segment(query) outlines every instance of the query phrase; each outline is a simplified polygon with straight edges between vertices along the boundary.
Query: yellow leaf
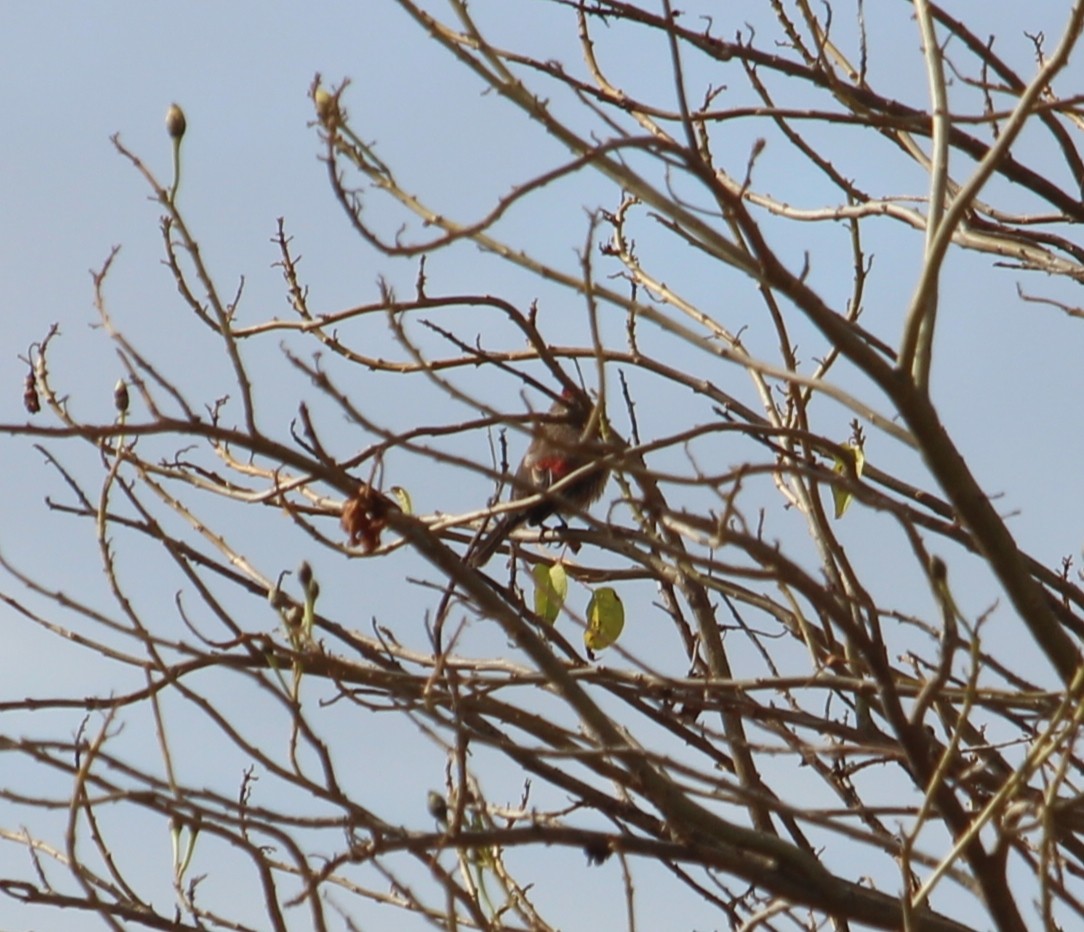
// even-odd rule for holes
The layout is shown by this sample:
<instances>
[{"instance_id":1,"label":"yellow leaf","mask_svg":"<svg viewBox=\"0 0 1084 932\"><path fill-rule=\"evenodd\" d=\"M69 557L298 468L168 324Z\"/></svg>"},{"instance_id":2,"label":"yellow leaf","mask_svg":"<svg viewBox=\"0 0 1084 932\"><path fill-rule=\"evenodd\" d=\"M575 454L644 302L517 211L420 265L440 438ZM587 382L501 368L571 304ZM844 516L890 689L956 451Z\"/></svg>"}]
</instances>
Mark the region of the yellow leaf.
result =
<instances>
[{"instance_id":1,"label":"yellow leaf","mask_svg":"<svg viewBox=\"0 0 1084 932\"><path fill-rule=\"evenodd\" d=\"M403 513L409 515L413 514L412 507L412 501L410 496L406 489L397 485L391 487L391 491Z\"/></svg>"},{"instance_id":2,"label":"yellow leaf","mask_svg":"<svg viewBox=\"0 0 1084 932\"><path fill-rule=\"evenodd\" d=\"M861 445L851 441L843 448L846 452L848 458L836 457L834 462L833 471L839 475L857 478L861 478L865 461L864 450ZM853 497L852 493L841 487L834 485L832 489L836 520L841 518L848 508Z\"/></svg>"},{"instance_id":3,"label":"yellow leaf","mask_svg":"<svg viewBox=\"0 0 1084 932\"><path fill-rule=\"evenodd\" d=\"M567 575L562 563L558 562L550 566L539 564L533 568L532 573L535 583L534 604L535 612L548 623L554 623L567 596L568 586Z\"/></svg>"},{"instance_id":4,"label":"yellow leaf","mask_svg":"<svg viewBox=\"0 0 1084 932\"><path fill-rule=\"evenodd\" d=\"M624 628L624 611L622 603L615 590L609 587L605 587L596 591L592 596L587 611L587 628L584 633L584 643L589 650L601 650L616 642Z\"/></svg>"}]
</instances>

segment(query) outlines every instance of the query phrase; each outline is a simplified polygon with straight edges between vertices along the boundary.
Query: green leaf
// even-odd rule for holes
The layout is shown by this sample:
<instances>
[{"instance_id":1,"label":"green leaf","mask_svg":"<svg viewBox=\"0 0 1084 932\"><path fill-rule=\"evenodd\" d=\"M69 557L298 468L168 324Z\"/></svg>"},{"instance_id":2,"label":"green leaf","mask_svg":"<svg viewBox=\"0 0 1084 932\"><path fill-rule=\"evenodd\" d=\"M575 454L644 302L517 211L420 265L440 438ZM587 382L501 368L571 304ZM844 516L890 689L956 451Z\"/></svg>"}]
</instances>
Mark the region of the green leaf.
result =
<instances>
[{"instance_id":1,"label":"green leaf","mask_svg":"<svg viewBox=\"0 0 1084 932\"><path fill-rule=\"evenodd\" d=\"M404 487L396 485L392 486L390 490L394 497L402 512L407 515L413 514L411 497Z\"/></svg>"},{"instance_id":2,"label":"green leaf","mask_svg":"<svg viewBox=\"0 0 1084 932\"><path fill-rule=\"evenodd\" d=\"M548 623L554 623L567 596L568 586L567 575L562 563L558 562L551 565L537 564L531 572L535 582L534 605L535 612Z\"/></svg>"},{"instance_id":3,"label":"green leaf","mask_svg":"<svg viewBox=\"0 0 1084 932\"><path fill-rule=\"evenodd\" d=\"M846 458L836 457L834 462L833 471L839 475L860 479L862 475L865 462L864 448L860 445L852 441L843 447L846 453ZM840 486L834 485L832 489L836 520L841 518L848 508L853 497L852 493Z\"/></svg>"},{"instance_id":4,"label":"green leaf","mask_svg":"<svg viewBox=\"0 0 1084 932\"><path fill-rule=\"evenodd\" d=\"M587 628L584 633L584 641L587 648L592 651L604 649L616 642L622 632L624 625L624 608L614 588L604 587L593 594L587 609Z\"/></svg>"}]
</instances>

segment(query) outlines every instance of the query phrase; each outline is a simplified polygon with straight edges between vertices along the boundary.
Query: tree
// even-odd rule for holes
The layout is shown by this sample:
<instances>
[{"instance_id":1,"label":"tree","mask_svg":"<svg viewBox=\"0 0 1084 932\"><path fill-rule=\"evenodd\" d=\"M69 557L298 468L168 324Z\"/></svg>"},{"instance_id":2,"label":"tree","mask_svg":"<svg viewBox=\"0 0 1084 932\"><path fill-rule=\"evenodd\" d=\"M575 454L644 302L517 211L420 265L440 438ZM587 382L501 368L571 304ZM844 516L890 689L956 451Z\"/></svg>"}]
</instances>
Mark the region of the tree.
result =
<instances>
[{"instance_id":1,"label":"tree","mask_svg":"<svg viewBox=\"0 0 1084 932\"><path fill-rule=\"evenodd\" d=\"M114 141L161 205L164 255L192 327L211 334L217 357L156 360L128 337L109 303L111 256L94 277L95 309L123 369L110 416L66 388L54 327L26 354L25 419L0 425L7 444L38 443L63 492L48 500L96 540L110 601L65 589L59 566L21 567L5 533L6 605L19 621L79 647L111 686L88 698L47 679L40 694L3 703L29 725L0 739L22 776L4 782L3 837L22 849L0 882L8 898L94 913L115 928L319 928L408 921L458 928L638 927L647 914L718 927L1053 928L1083 913L1084 831L1078 812L1084 592L1069 557L1055 568L1024 547L965 447L949 379L985 344L958 338L963 290L989 281L1021 317L1040 304L1079 318L1070 293L1084 266L1072 225L1084 219L1079 97L1057 89L1080 35L1084 4L1074 4L1055 43L1034 34L1032 66L927 0L884 10L775 3L754 28L731 12L598 0L553 0L546 13L578 39L578 58L504 43L459 0L444 18L409 0L398 4L537 140L539 163L486 205L453 214L416 178L403 178L354 115L356 87L315 79L313 127L331 190L360 240L415 278L411 295L384 279L363 303L330 310L314 307L287 220L275 234L290 318L260 312L222 290L179 188L185 120L171 109L174 178L162 181L119 136ZM482 535L511 508L513 465L560 391L588 391L591 421L570 452L613 473L600 504L515 533L487 564L470 559ZM1052 430L1049 449L1027 450L1009 501L1027 509L1059 449ZM175 905L161 906L162 880L141 870L147 839L173 833ZM994 451L1020 447L1020 424L993 420L977 391L965 407L967 429L996 435ZM896 39L909 28L928 86L891 90ZM542 225L577 256L519 244L523 229ZM486 275L507 264L527 283L496 294ZM300 375L305 398L285 402Z\"/></svg>"}]
</instances>

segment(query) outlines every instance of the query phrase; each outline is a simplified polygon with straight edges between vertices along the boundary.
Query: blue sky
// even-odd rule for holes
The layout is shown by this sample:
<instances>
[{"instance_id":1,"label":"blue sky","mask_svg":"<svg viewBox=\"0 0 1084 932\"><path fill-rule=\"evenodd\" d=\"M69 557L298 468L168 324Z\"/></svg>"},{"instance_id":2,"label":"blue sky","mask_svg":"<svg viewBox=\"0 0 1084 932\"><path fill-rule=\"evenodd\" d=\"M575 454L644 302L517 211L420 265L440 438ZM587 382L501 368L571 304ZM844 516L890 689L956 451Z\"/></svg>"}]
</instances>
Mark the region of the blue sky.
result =
<instances>
[{"instance_id":1,"label":"blue sky","mask_svg":"<svg viewBox=\"0 0 1084 932\"><path fill-rule=\"evenodd\" d=\"M562 157L556 147L509 114L391 3L124 3L0 4L0 249L0 307L6 340L0 359L0 423L22 421L20 355L56 321L64 335L55 348L54 371L82 413L108 419L120 366L95 321L89 270L100 266L115 244L122 247L106 291L117 324L179 379L202 369L210 383L227 377L204 336L191 327L160 257L159 206L148 200L146 185L108 140L114 132L164 181L170 176L170 148L162 120L172 100L183 105L188 119L180 200L225 294L245 278L242 318L251 322L289 314L272 238L280 216L295 239L316 310L329 311L375 299L378 276L409 294L417 267L391 262L359 243L329 191L313 129L308 87L318 71L330 82L352 79L345 103L365 138L376 140L382 157L441 209L471 217L508 186ZM965 256L948 264L935 390L945 418L992 494L1000 493L1024 546L1050 565L1081 547L1078 503L1084 498L1079 414L1081 342L1080 328L1050 308L1015 304L1016 281L1038 292L1046 284ZM12 494L0 498L0 551L69 591L106 596L88 528L45 511L43 498L63 491L33 450L3 442L0 465ZM16 648L0 653L0 680L8 697L40 692L43 675L62 677L67 689L103 692L115 687L39 631L24 630ZM592 191L574 183L525 214L513 214L501 229L554 262L574 267ZM427 272L435 290L500 293L526 305L534 296L555 304L566 296L476 252L461 250L434 258ZM893 323L913 288L922 239L893 230L875 241L879 271L866 319L889 342L898 335ZM571 19L544 6L487 1L472 6L503 43L538 43L550 56L576 55ZM398 798L386 779L388 762L358 761L359 793L373 792L408 821L418 805L420 787L440 781L440 754L421 750L400 762L425 774ZM908 35L877 78L914 98L922 89L916 34ZM640 47L631 36L613 66L649 86L667 62L659 47ZM876 518L856 513L841 533L874 574L892 575L869 540L879 533ZM410 474L419 511L468 509L481 487L455 487L443 499L422 475ZM305 543L287 542L277 558L275 521L254 528L254 551L289 568L305 553ZM373 616L394 613L398 594L379 590L379 570L366 565L357 571ZM286 378L267 397L281 430L306 390L302 380ZM193 769L215 774L217 762L199 757L200 735L178 733ZM800 176L780 176L773 193L800 198L815 182ZM846 291L849 270L814 268L814 282ZM721 275L688 284L694 295L743 286ZM168 838L153 838L148 870L168 868ZM1006 28L1012 59L1026 71L1029 51L1018 33ZM388 405L424 409L430 395L388 394ZM1062 13L1042 23L1033 9L1021 27L1056 34ZM643 928L652 928L652 908L665 913L664 897L641 897ZM590 884L602 883L617 898L618 880L585 879L581 910L591 910ZM738 126L724 144L744 152L754 131ZM30 924L0 899L0 926ZM134 750L151 733L134 722L126 738ZM706 911L681 918L682 928L714 923ZM976 613L990 606L984 589L966 609ZM1043 292L1076 301L1074 293L1055 283ZM1074 62L1062 86L1080 80L1081 64ZM661 410L645 409L646 423L667 421ZM140 594L151 607L160 593L153 584ZM742 9L730 33L758 13ZM894 189L893 167L884 166L886 194ZM915 177L900 173L899 189L914 189ZM842 440L850 416L840 410L837 433ZM393 740L374 723L372 741ZM85 451L72 454L75 462L94 463ZM1011 637L1009 623L991 637ZM505 773L512 795L517 775Z\"/></svg>"},{"instance_id":2,"label":"blue sky","mask_svg":"<svg viewBox=\"0 0 1084 932\"><path fill-rule=\"evenodd\" d=\"M54 375L72 394L72 405L87 416L111 419L112 387L122 370L96 324L89 270L99 268L114 245L122 246L106 288L114 321L168 372L183 380L197 370L211 380L226 377L203 334L191 326L161 259L158 215L142 180L108 140L114 132L164 181L170 177L170 147L162 121L171 100L183 105L188 121L180 199L223 291L230 294L242 275L247 283L241 317L252 322L288 313L272 239L280 215L297 243L316 309L333 310L376 297L378 276L409 290L416 268L386 262L358 243L328 189L314 132L305 127L313 114L307 91L316 71L333 83L350 77L349 109L370 125L386 159L426 183L449 210L469 210L485 184L492 193L516 179L538 147L506 131L498 146L441 146L495 117L477 82L428 46L419 30L392 5L264 3L171 5L3 5L0 9L0 84L9 90L2 103L0 273L7 350L0 357L0 421L21 421L22 364L16 359L56 321L63 335L55 345ZM0 504L0 548L17 566L38 573L45 582L102 606L110 605L92 534L86 526L46 511L44 496L64 497L61 485L29 446L3 446L3 470L18 492ZM343 736L342 762L358 798L398 819L428 827L423 792L442 783L444 753L424 745L384 756L402 734L377 716L362 729L344 711L330 709L324 721ZM59 691L77 695L121 692L140 683L130 672L117 678L86 662L85 654L28 625L20 625L15 647L0 656L5 698ZM172 736L185 779L236 788L246 762L210 747L204 726L176 708ZM121 865L169 902L169 838L160 820L110 826L124 842ZM481 258L464 270L437 258L429 272L446 289L503 290L501 268ZM177 583L149 554L120 549L121 566L150 583L133 593L144 609L156 612L162 592ZM193 871L211 874L203 889L207 898L232 893L229 854L204 837ZM356 563L357 586L366 596L366 615L386 620L398 597L375 584L387 570ZM0 898L0 926L58 928L59 915L25 911ZM151 722L134 715L114 745L136 757L154 740ZM244 720L254 741L282 742L284 733L254 708ZM304 384L298 379L280 392L281 410L268 416L280 430L294 414ZM36 772L17 776L22 786L65 795L64 782ZM499 798L516 799L522 777L507 771L488 788ZM6 731L41 731L42 718L8 716ZM292 568L306 552L288 548L269 565ZM93 469L94 455L67 448L68 463ZM68 913L63 929L99 928L98 922ZM66 736L78 726L78 714L49 720ZM530 28L530 17L517 16L504 26L509 37ZM260 927L260 897L252 890L247 920ZM576 914L586 921L591 914L590 896L576 896ZM280 520L255 533L273 547ZM419 508L441 504L414 487ZM223 693L222 702L243 710L243 698ZM52 821L55 838L63 838L63 815ZM24 595L25 603L47 610L43 600ZM393 396L389 403L411 406L410 396ZM543 866L569 854L542 854ZM0 858L24 858L11 845ZM521 278L518 299L531 299Z\"/></svg>"}]
</instances>

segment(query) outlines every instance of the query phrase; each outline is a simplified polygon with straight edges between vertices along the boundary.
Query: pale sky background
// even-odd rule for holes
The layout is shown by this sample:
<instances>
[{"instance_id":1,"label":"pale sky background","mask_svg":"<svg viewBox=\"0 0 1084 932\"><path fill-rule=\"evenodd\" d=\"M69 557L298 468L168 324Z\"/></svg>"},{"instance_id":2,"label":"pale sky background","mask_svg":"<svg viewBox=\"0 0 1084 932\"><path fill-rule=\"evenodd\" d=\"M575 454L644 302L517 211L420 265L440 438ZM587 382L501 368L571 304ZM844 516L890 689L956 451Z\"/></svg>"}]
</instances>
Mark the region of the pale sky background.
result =
<instances>
[{"instance_id":1,"label":"pale sky background","mask_svg":"<svg viewBox=\"0 0 1084 932\"><path fill-rule=\"evenodd\" d=\"M558 160L559 150L490 96L390 1L361 3L0 3L0 308L5 338L0 355L0 423L22 422L23 364L16 358L58 321L63 335L56 345L52 371L82 412L111 418L112 388L121 371L105 336L88 330L95 322L90 274L118 243L122 248L106 288L115 323L178 378L205 366L212 381L222 370L182 307L160 254L159 213L140 177L108 141L114 131L165 182L172 168L163 117L171 100L183 105L188 121L180 201L225 294L245 277L242 319L253 322L289 312L271 239L282 216L301 256L313 310L332 311L375 299L381 274L404 293L412 291L415 267L382 259L359 241L330 193L314 129L308 87L317 71L329 82L352 79L345 100L354 124L407 182L449 213L473 217L507 186ZM988 272L988 261L958 256L947 267L935 390L946 421L990 494L1005 493L1003 505L1025 549L1050 564L1080 553L1083 445L1079 429L1083 336L1079 325L1047 307L1017 305L1014 285L1076 303L1080 298L1065 286L1010 271ZM27 443L0 442L0 551L50 586L106 600L91 527L47 512L44 496L64 497L61 484ZM59 692L77 695L121 690L52 639L20 625L0 653L0 699ZM442 755L376 756L387 736L377 722L358 744L358 796L422 827L425 787L440 785ZM585 233L583 206L614 206L612 197L576 183L509 219L502 232L572 270ZM538 3L487 0L472 7L500 42L569 61L578 60L572 14ZM429 264L430 290L502 294L526 306L534 296L553 303L569 297L472 251L461 250ZM878 264L865 322L892 343L899 333L875 326L880 313L895 321L913 289L922 238L894 230L872 246ZM617 866L571 872L558 861L580 853L548 852L540 858L540 884L548 869L562 867L572 912L556 911L568 932L624 922L602 911L621 903ZM910 101L926 105L916 26L903 16L882 28L867 3L874 38L910 27L875 65L874 81ZM1002 4L984 32L1000 31L999 51L1030 75L1030 48L1021 31L1059 34L1067 3ZM641 929L721 929L722 918L706 907L681 916L670 914L664 886L653 897L647 884L638 890ZM856 561L882 579L893 579L892 559L877 550L875 520L856 512L847 528ZM397 592L378 588L380 569L360 561L351 565L368 600L363 615L414 617ZM24 912L0 895L0 928L98 929L91 919ZM414 501L420 511L467 509L482 487L442 490L411 474ZM667 80L664 49L630 41L624 51L630 81ZM985 576L962 560L951 569L965 613L988 609ZM162 897L170 896L168 835L147 836L143 871L162 873ZM295 567L305 548L280 554L272 522L254 554L281 569ZM279 384L268 399L281 405L282 433L306 387L297 379ZM757 3L724 4L716 17L733 16L727 35L762 17ZM158 583L148 570L144 604L172 611L173 581ZM814 281L847 292L851 269L814 268ZM780 177L772 192L797 203L811 179ZM1075 60L1058 84L1063 97L1084 85L1084 63ZM398 913L361 919L365 928L411 928ZM201 734L177 735L192 748L191 773L217 763L199 758ZM884 181L885 192L923 190L914 173ZM88 476L96 477L87 450L57 447ZM15 735L43 720L11 716L0 732ZM1005 611L989 637L1012 639L1014 619ZM734 152L746 152L754 130L735 126ZM644 422L666 421L665 397L653 411L644 397ZM386 404L422 406L426 397L388 393ZM726 288L734 279L686 283L690 291ZM0 862L25 856L16 846L0 843ZM57 727L61 734L74 732L80 717L72 714ZM838 436L845 437L849 415L839 412ZM148 736L132 725L132 749ZM731 300L740 305L746 285L736 284ZM515 775L508 775L508 799L515 800ZM785 235L822 234L810 226ZM258 898L249 921L260 926ZM0 624L13 624L1 606Z\"/></svg>"}]
</instances>

